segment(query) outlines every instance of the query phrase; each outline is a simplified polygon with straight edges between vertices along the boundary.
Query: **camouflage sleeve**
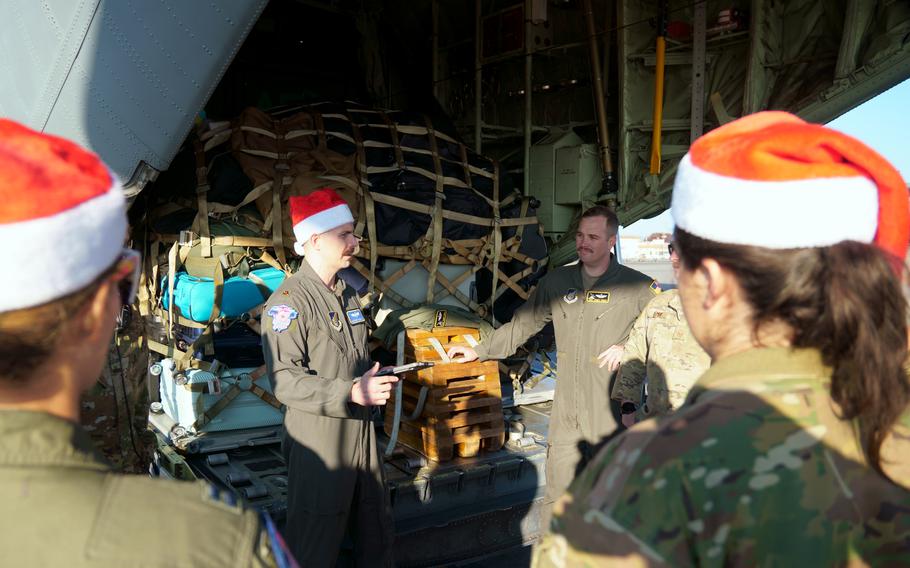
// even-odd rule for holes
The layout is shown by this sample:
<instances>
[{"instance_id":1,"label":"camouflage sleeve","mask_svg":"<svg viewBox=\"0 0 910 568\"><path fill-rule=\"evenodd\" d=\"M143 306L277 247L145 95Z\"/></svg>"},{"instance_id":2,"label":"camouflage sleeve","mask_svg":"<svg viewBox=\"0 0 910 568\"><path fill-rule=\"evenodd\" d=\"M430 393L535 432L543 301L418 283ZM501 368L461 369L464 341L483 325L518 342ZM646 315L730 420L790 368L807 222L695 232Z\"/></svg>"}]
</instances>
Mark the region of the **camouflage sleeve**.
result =
<instances>
[{"instance_id":1,"label":"camouflage sleeve","mask_svg":"<svg viewBox=\"0 0 910 568\"><path fill-rule=\"evenodd\" d=\"M499 359L513 355L519 347L533 335L542 329L552 318L546 279L544 279L532 293L527 301L515 311L512 320L497 329L481 344L477 346L476 351L480 360Z\"/></svg>"},{"instance_id":2,"label":"camouflage sleeve","mask_svg":"<svg viewBox=\"0 0 910 568\"><path fill-rule=\"evenodd\" d=\"M654 435L655 425L639 425L613 441L584 471L555 505L550 531L535 550L533 567L604 566L689 566L694 562L686 544L697 536L683 506L687 499L682 469L672 463L659 468L637 467L642 459L647 460L647 443Z\"/></svg>"},{"instance_id":3,"label":"camouflage sleeve","mask_svg":"<svg viewBox=\"0 0 910 568\"><path fill-rule=\"evenodd\" d=\"M618 378L611 393L611 398L619 402L628 401L641 404L646 371L646 364L648 356L648 310L646 309L637 318L625 345Z\"/></svg>"}]
</instances>

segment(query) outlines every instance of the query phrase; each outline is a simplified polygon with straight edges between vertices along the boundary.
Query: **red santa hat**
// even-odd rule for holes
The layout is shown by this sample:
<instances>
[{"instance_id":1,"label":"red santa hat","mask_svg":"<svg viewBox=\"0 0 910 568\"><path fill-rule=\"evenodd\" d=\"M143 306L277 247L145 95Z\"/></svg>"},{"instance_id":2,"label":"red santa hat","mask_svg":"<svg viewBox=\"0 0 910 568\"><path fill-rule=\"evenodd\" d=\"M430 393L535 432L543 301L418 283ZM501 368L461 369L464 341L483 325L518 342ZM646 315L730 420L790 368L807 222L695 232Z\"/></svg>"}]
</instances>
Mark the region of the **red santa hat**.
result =
<instances>
[{"instance_id":1,"label":"red santa hat","mask_svg":"<svg viewBox=\"0 0 910 568\"><path fill-rule=\"evenodd\" d=\"M750 115L725 125L696 140L681 162L675 179L672 203L672 214L677 227L702 238L725 243L784 249L829 246L845 240L873 243L900 259L904 259L910 239L910 204L907 187L897 170L872 149L854 138L822 126L808 123L789 113L769 111Z\"/></svg>"},{"instance_id":2,"label":"red santa hat","mask_svg":"<svg viewBox=\"0 0 910 568\"><path fill-rule=\"evenodd\" d=\"M313 235L323 233L340 226L354 221L352 213L346 202L332 188L320 188L305 196L292 196L289 200L290 213L293 225L294 234L299 246L295 246L295 249L301 249L303 244ZM302 254L302 249L297 251Z\"/></svg>"},{"instance_id":3,"label":"red santa hat","mask_svg":"<svg viewBox=\"0 0 910 568\"><path fill-rule=\"evenodd\" d=\"M37 132L12 121L0 119L0 240L4 248L4 270L0 285L0 312L36 306L62 297L84 288L114 264L121 254L127 229L124 197L116 180L96 155L65 139Z\"/></svg>"}]
</instances>

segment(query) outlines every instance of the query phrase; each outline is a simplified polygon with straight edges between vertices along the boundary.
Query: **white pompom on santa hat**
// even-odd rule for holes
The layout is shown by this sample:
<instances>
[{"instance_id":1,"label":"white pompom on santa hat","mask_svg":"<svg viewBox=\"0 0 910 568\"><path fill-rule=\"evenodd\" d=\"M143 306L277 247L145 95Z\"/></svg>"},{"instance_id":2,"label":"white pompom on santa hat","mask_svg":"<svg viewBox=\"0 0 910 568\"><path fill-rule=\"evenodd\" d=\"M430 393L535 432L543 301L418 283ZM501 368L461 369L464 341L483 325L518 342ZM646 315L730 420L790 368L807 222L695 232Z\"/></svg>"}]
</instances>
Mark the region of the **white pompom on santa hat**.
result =
<instances>
[{"instance_id":1,"label":"white pompom on santa hat","mask_svg":"<svg viewBox=\"0 0 910 568\"><path fill-rule=\"evenodd\" d=\"M320 188L304 196L292 196L289 200L290 213L296 240L295 249L299 254L303 254L302 245L308 241L311 236L323 233L340 226L354 221L352 213L346 202L332 188Z\"/></svg>"},{"instance_id":2,"label":"white pompom on santa hat","mask_svg":"<svg viewBox=\"0 0 910 568\"><path fill-rule=\"evenodd\" d=\"M0 285L0 312L37 306L81 290L114 265L122 251L127 229L125 202L119 184L96 155L65 139L37 132L10 120L0 119L0 238L4 251L4 270Z\"/></svg>"},{"instance_id":3,"label":"white pompom on santa hat","mask_svg":"<svg viewBox=\"0 0 910 568\"><path fill-rule=\"evenodd\" d=\"M910 204L907 187L897 170L872 149L856 139L823 126L808 123L790 113L768 111L747 116L723 126L696 140L680 163L674 184L672 214L677 227L701 238L723 243L781 249L831 246L846 239L874 244L899 259L904 259L910 239Z\"/></svg>"}]
</instances>

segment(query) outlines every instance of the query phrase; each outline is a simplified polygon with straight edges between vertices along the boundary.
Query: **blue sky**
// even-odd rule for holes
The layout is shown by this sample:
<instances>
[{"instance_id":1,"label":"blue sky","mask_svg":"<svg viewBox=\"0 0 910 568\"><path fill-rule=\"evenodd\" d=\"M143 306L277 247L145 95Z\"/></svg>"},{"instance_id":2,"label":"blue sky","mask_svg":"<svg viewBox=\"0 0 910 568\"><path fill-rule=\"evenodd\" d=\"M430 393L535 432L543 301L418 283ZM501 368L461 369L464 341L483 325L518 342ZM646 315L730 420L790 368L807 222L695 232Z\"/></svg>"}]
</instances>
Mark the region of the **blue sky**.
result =
<instances>
[{"instance_id":1,"label":"blue sky","mask_svg":"<svg viewBox=\"0 0 910 568\"><path fill-rule=\"evenodd\" d=\"M861 140L879 152L899 170L906 181L910 181L910 78L830 122L829 126ZM672 232L673 224L669 211L651 219L642 220L622 229L622 234L643 237L655 232Z\"/></svg>"}]
</instances>

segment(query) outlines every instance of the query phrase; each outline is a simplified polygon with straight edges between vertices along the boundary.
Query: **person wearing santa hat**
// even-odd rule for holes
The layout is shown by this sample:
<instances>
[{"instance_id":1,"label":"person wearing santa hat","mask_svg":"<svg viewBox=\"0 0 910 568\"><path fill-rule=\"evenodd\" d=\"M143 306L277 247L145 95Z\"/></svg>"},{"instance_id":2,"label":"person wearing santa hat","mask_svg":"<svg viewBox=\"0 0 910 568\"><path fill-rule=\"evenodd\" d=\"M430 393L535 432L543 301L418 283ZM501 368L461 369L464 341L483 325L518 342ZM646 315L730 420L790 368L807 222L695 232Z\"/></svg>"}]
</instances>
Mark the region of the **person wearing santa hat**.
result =
<instances>
[{"instance_id":1,"label":"person wearing santa hat","mask_svg":"<svg viewBox=\"0 0 910 568\"><path fill-rule=\"evenodd\" d=\"M116 474L95 449L87 432L79 425L80 396L100 377L121 308L134 300L140 265L139 253L122 247L127 230L125 201L119 184L95 155L66 140L36 132L17 123L0 118L0 241L5 249L0 287L0 500L3 504L0 538L4 566L217 565L264 566L292 563L275 531L264 530L256 513L222 501L218 491L204 483L185 483Z\"/></svg>"},{"instance_id":2,"label":"person wearing santa hat","mask_svg":"<svg viewBox=\"0 0 910 568\"><path fill-rule=\"evenodd\" d=\"M602 565L821 566L910 564L910 387L907 374L907 302L901 287L910 231L908 189L898 172L874 151L851 137L782 112L763 112L727 124L698 139L681 162L674 184L672 211L676 225L674 244L682 261L678 292L693 335L713 359L711 368L697 381L684 406L670 417L640 423L618 438L583 472L558 504L551 532L536 552L536 566Z\"/></svg>"},{"instance_id":3,"label":"person wearing santa hat","mask_svg":"<svg viewBox=\"0 0 910 568\"><path fill-rule=\"evenodd\" d=\"M271 296L263 309L263 352L277 398L287 407L282 448L288 467L288 504L286 536L294 555L304 566L333 566L339 563L367 566L391 566L392 521L385 490L382 463L371 418L371 407L386 404L397 376L376 376L380 366L371 362L368 344L369 330L355 291L336 275L340 270L349 266L360 240L354 233L353 216L346 202L331 188L321 188L305 196L291 196L289 204L295 238L295 251L303 257L298 272L286 280ZM347 531L354 545L341 549Z\"/></svg>"}]
</instances>

